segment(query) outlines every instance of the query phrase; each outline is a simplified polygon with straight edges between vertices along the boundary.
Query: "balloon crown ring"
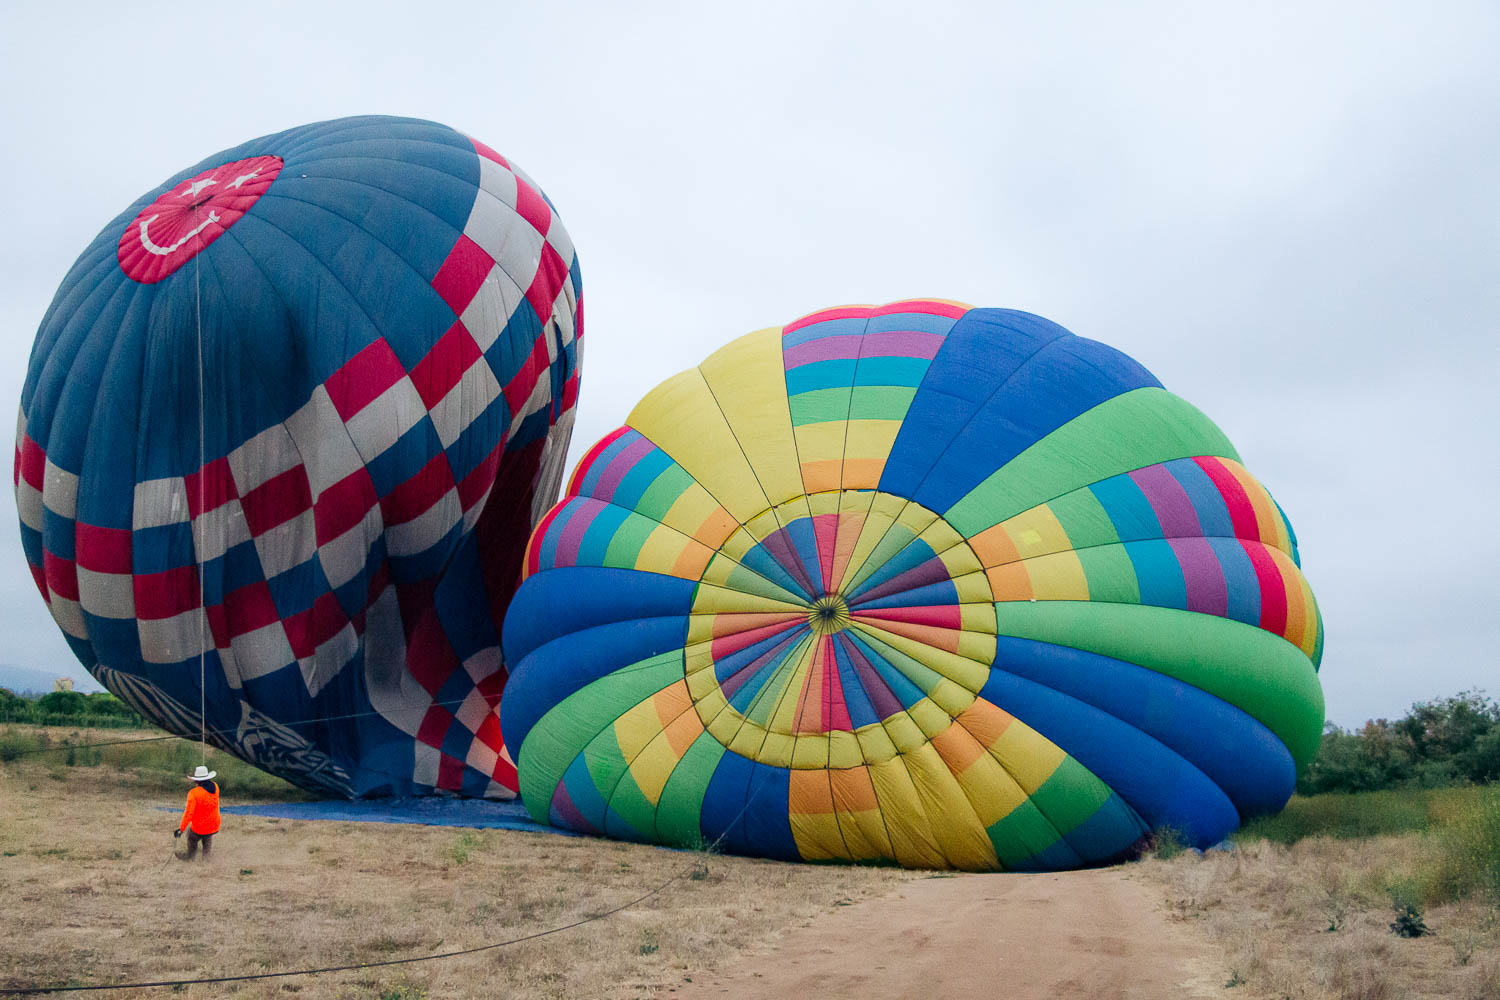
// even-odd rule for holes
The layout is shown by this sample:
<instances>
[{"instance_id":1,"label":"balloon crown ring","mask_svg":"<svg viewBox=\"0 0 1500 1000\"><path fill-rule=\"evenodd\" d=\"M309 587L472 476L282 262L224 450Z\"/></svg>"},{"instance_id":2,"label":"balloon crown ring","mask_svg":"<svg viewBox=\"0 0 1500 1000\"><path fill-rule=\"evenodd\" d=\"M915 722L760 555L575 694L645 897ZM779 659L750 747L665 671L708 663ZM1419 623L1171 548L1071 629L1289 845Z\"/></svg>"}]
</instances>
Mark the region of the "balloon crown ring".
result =
<instances>
[{"instance_id":1,"label":"balloon crown ring","mask_svg":"<svg viewBox=\"0 0 1500 1000\"><path fill-rule=\"evenodd\" d=\"M830 635L841 631L850 624L851 618L847 602L840 594L821 596L815 600L808 615L808 622L818 635Z\"/></svg>"}]
</instances>

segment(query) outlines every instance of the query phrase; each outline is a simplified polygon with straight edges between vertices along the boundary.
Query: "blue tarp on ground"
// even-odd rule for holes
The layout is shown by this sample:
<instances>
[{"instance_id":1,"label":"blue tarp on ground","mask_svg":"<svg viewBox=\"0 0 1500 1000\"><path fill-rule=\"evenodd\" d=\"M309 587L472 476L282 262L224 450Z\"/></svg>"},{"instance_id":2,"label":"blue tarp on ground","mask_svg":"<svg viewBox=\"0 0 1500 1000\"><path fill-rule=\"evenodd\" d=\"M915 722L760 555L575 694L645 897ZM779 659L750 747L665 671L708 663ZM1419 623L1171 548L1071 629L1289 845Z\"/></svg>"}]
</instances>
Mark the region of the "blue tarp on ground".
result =
<instances>
[{"instance_id":1,"label":"blue tarp on ground","mask_svg":"<svg viewBox=\"0 0 1500 1000\"><path fill-rule=\"evenodd\" d=\"M358 800L336 800L224 806L221 811L230 814L288 819L396 823L475 828L495 828L575 836L573 832L535 823L519 800L505 802L473 799L425 797L404 799Z\"/></svg>"}]
</instances>

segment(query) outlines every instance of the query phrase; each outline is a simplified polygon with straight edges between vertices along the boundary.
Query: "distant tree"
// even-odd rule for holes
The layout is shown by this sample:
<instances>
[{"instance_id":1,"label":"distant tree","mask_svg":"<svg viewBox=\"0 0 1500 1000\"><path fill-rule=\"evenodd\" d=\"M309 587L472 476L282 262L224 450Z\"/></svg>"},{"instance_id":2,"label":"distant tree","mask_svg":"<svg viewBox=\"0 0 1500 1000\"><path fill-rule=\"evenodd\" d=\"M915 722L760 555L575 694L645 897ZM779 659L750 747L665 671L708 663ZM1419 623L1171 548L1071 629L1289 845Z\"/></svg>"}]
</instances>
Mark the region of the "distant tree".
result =
<instances>
[{"instance_id":1,"label":"distant tree","mask_svg":"<svg viewBox=\"0 0 1500 1000\"><path fill-rule=\"evenodd\" d=\"M28 700L19 696L8 689L0 688L0 720L17 720L28 718L31 710L32 703Z\"/></svg>"},{"instance_id":2,"label":"distant tree","mask_svg":"<svg viewBox=\"0 0 1500 1000\"><path fill-rule=\"evenodd\" d=\"M54 691L42 696L36 703L37 711L48 717L61 717L70 718L82 716L87 712L88 700L82 693L74 691Z\"/></svg>"},{"instance_id":3,"label":"distant tree","mask_svg":"<svg viewBox=\"0 0 1500 1000\"><path fill-rule=\"evenodd\" d=\"M1318 754L1298 781L1298 790L1305 794L1361 791L1408 786L1434 786L1500 780L1500 705L1479 691L1467 691L1447 698L1415 704L1408 714L1397 720L1371 720L1358 730L1346 731L1330 723L1325 729Z\"/></svg>"},{"instance_id":4,"label":"distant tree","mask_svg":"<svg viewBox=\"0 0 1500 1000\"><path fill-rule=\"evenodd\" d=\"M139 715L127 704L109 692L100 691L87 695L87 712L91 715L126 720L133 720L140 719Z\"/></svg>"}]
</instances>

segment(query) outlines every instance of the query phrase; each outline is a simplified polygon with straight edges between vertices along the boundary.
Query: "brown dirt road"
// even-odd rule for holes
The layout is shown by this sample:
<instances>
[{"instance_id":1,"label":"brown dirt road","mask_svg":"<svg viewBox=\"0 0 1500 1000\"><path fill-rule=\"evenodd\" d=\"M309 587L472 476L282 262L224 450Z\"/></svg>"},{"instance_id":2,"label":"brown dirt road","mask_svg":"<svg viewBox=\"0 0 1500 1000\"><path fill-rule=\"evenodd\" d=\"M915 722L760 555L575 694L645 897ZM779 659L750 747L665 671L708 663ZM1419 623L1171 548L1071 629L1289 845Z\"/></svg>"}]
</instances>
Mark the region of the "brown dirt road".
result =
<instances>
[{"instance_id":1,"label":"brown dirt road","mask_svg":"<svg viewBox=\"0 0 1500 1000\"><path fill-rule=\"evenodd\" d=\"M1134 998L1153 1000L1222 996L1225 972L1216 951L1182 925L1168 920L1159 890L1123 868L1055 874L958 875L908 882L891 896L841 908L780 939L769 950L743 957L717 974L693 978L670 992L674 998L770 997L785 998L854 997L865 999L1004 997L1008 1000L1065 1000L1069 998Z\"/></svg>"}]
</instances>

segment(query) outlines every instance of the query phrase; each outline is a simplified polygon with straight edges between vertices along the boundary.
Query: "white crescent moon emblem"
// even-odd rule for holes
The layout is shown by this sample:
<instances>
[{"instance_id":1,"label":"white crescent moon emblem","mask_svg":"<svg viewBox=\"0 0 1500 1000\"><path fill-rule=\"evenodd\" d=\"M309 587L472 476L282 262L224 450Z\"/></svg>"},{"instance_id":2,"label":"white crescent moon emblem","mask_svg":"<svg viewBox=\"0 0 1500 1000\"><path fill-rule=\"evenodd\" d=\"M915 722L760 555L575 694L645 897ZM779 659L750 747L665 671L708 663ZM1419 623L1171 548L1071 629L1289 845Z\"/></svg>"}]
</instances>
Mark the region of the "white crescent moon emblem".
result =
<instances>
[{"instance_id":1,"label":"white crescent moon emblem","mask_svg":"<svg viewBox=\"0 0 1500 1000\"><path fill-rule=\"evenodd\" d=\"M141 245L149 252L155 255L164 256L170 255L198 234L210 224L215 224L220 221L216 212L211 210L207 218L196 227L169 246L162 247L152 242L148 235L147 230L148 225L157 219L158 215L154 214L139 224Z\"/></svg>"}]
</instances>

